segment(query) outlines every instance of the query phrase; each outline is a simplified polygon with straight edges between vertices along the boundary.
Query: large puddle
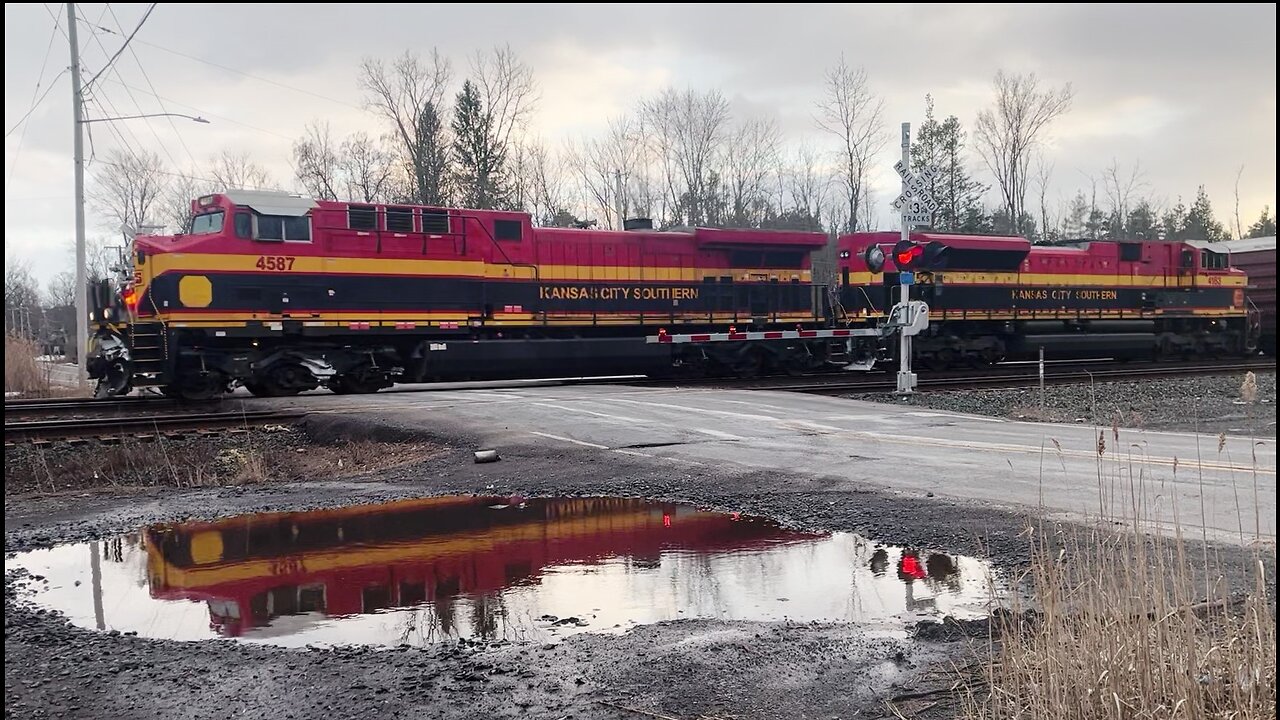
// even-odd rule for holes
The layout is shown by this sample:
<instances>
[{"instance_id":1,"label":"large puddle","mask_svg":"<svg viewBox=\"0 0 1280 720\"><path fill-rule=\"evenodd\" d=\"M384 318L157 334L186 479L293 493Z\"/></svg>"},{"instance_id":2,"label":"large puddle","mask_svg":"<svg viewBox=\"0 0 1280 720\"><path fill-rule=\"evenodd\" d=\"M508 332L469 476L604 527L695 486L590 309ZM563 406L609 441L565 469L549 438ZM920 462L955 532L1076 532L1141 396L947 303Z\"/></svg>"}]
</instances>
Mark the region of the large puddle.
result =
<instances>
[{"instance_id":1,"label":"large puddle","mask_svg":"<svg viewBox=\"0 0 1280 720\"><path fill-rule=\"evenodd\" d=\"M923 618L984 616L989 595L989 568L986 562L914 548L885 547L851 533L800 534L759 518L702 511L690 506L617 498L548 499L443 497L311 512L249 515L220 521L156 525L113 539L18 554L6 560L6 571L18 566L38 577L31 587L38 605L59 611L81 626L169 639L190 640L229 637L288 646L355 644L395 646L461 638L547 641L576 631L619 632L634 625L684 618L860 622L893 629Z\"/></svg>"}]
</instances>

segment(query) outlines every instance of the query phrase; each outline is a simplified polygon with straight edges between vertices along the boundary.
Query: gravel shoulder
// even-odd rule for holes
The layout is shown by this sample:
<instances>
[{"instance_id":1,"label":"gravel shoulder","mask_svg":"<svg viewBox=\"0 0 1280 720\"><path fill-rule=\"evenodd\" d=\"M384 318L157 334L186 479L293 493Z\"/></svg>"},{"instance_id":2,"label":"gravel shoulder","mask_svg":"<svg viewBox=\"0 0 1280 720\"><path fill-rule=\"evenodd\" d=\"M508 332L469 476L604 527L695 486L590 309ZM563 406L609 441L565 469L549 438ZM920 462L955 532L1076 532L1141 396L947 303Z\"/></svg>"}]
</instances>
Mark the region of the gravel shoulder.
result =
<instances>
[{"instance_id":1,"label":"gravel shoulder","mask_svg":"<svg viewBox=\"0 0 1280 720\"><path fill-rule=\"evenodd\" d=\"M1042 402L1039 388L1021 388L923 392L904 400L885 393L850 394L852 399L910 405L932 409L1032 421L1092 424L1140 429L1185 431L1218 434L1276 436L1276 372L1256 373L1256 399L1250 403L1242 398L1243 375L1225 375L1144 380L1140 382L1102 382L1092 386L1084 384L1048 385Z\"/></svg>"}]
</instances>

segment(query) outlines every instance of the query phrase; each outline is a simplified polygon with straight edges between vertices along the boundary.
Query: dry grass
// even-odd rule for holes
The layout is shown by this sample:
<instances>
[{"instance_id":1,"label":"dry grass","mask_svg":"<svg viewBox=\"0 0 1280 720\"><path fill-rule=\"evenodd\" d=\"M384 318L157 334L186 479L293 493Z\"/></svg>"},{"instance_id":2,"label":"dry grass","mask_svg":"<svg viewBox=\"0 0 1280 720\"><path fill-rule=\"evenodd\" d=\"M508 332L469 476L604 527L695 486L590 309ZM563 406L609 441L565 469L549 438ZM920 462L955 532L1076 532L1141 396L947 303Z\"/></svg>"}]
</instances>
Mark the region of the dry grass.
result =
<instances>
[{"instance_id":1,"label":"dry grass","mask_svg":"<svg viewBox=\"0 0 1280 720\"><path fill-rule=\"evenodd\" d=\"M258 428L247 434L171 439L161 436L149 441L125 439L115 444L92 443L77 447L61 445L48 447L19 445L6 452L5 491L18 494L60 492L89 488L115 488L164 486L184 488L327 479L357 476L423 461L441 450L429 444L366 440L315 445L296 429L281 426L273 428Z\"/></svg>"},{"instance_id":2,"label":"dry grass","mask_svg":"<svg viewBox=\"0 0 1280 720\"><path fill-rule=\"evenodd\" d=\"M996 616L979 674L964 677L963 716L972 720L1035 718L1058 720L1211 719L1251 720L1276 717L1276 636L1274 582L1276 554L1274 538L1247 538L1241 522L1241 542L1252 549L1219 555L1200 537L1189 543L1176 519L1167 523L1143 515L1146 499L1158 492L1137 468L1107 465L1108 433L1102 431L1098 443L1099 508L1110 508L1118 496L1128 499L1125 517L1103 516L1096 529L1053 531L1044 526L1027 528L1032 550L1030 567L1022 579L1027 595L1011 600L1011 612ZM1242 398L1256 397L1256 386L1249 377L1242 388ZM1111 427L1111 452L1115 454L1120 430ZM1117 522L1129 530L1111 532ZM1219 454L1225 446L1225 438L1218 438Z\"/></svg>"},{"instance_id":3,"label":"dry grass","mask_svg":"<svg viewBox=\"0 0 1280 720\"><path fill-rule=\"evenodd\" d=\"M40 397L48 395L50 390L50 373L48 368L37 361L40 348L35 341L8 333L5 339L5 356L4 363L5 381L4 390L7 397L9 393L18 393L23 396Z\"/></svg>"},{"instance_id":4,"label":"dry grass","mask_svg":"<svg viewBox=\"0 0 1280 720\"><path fill-rule=\"evenodd\" d=\"M1029 576L1033 613L1020 606L997 618L991 656L979 681L971 683L965 704L966 718L1050 718L1057 720L1164 718L1276 718L1276 631L1273 599L1268 595L1265 563L1259 557L1246 568L1212 568L1203 578L1182 540L1154 541L1127 533L1118 536L1084 531L1065 537L1051 537L1038 529L1031 534L1035 552ZM1244 586L1220 573L1232 571L1249 575Z\"/></svg>"}]
</instances>

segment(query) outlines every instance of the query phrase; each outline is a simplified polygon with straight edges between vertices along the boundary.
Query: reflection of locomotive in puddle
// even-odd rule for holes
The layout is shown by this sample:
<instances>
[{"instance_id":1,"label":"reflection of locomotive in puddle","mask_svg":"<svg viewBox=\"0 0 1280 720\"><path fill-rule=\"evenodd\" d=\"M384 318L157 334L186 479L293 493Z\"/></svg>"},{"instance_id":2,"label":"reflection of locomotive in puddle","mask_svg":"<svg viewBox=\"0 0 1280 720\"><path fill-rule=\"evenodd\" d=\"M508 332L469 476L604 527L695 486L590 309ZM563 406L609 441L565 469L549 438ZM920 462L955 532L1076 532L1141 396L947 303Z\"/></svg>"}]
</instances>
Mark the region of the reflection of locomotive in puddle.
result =
<instances>
[{"instance_id":1,"label":"reflection of locomotive in puddle","mask_svg":"<svg viewBox=\"0 0 1280 720\"><path fill-rule=\"evenodd\" d=\"M302 513L274 513L213 522L154 526L145 531L151 595L156 598L206 601L214 630L223 636L239 636L254 628L255 635L292 632L317 619L420 606L431 610L442 633L452 635L459 598L470 598L470 611L484 613L498 604L488 601L513 587L538 583L546 568L568 564L590 564L606 558L625 557L639 565L655 563L663 551L676 548L699 553L746 549L813 539L821 536L783 531L773 523L626 498L546 499L447 497ZM494 618L472 617L469 624L480 633L494 625Z\"/></svg>"},{"instance_id":2,"label":"reflection of locomotive in puddle","mask_svg":"<svg viewBox=\"0 0 1280 720\"><path fill-rule=\"evenodd\" d=\"M904 588L906 611L931 611L936 609L937 595L944 590L959 594L961 588L961 577L959 565L954 557L941 553L931 552L924 554L917 548L909 546L902 549L896 565L896 573ZM880 577L887 573L890 562L889 551L883 547L877 547L871 556L870 567L875 576ZM922 583L930 592L926 597L916 598L916 582Z\"/></svg>"}]
</instances>

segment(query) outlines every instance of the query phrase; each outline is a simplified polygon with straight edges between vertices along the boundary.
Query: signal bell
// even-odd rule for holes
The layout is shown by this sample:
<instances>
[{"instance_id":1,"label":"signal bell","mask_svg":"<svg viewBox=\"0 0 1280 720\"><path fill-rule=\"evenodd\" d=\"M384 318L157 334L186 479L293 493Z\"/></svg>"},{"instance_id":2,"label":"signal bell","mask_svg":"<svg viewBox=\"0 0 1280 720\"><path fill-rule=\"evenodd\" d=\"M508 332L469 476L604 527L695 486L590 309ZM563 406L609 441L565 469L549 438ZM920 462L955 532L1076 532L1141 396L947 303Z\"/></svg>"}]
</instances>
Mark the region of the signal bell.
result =
<instances>
[{"instance_id":1,"label":"signal bell","mask_svg":"<svg viewBox=\"0 0 1280 720\"><path fill-rule=\"evenodd\" d=\"M869 271L873 273L878 273L882 271L885 263L885 255L882 249L876 244L871 244L863 252L863 260Z\"/></svg>"}]
</instances>

